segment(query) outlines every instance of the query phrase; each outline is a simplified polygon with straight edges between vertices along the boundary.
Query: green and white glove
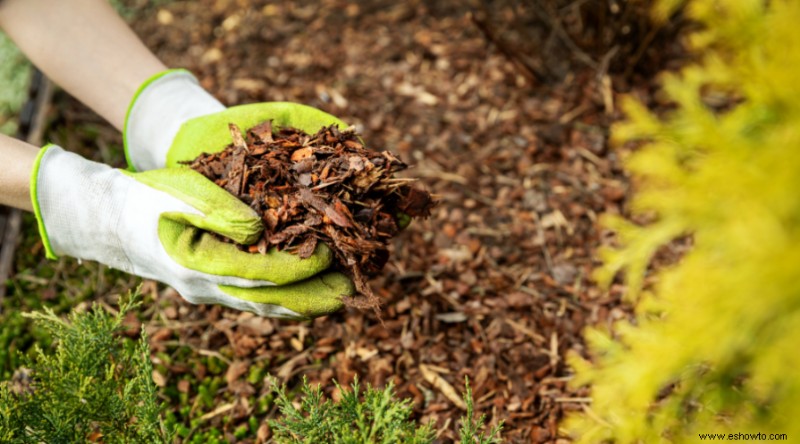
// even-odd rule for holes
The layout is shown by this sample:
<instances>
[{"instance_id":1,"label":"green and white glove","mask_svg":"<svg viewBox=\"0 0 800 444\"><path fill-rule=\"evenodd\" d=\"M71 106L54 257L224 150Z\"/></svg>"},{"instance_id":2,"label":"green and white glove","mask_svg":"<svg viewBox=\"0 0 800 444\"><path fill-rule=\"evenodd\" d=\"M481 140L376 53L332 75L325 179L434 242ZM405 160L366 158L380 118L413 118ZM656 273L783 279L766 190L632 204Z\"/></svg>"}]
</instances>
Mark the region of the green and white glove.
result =
<instances>
[{"instance_id":1,"label":"green and white glove","mask_svg":"<svg viewBox=\"0 0 800 444\"><path fill-rule=\"evenodd\" d=\"M310 318L334 312L342 307L342 296L353 294L353 285L345 275L325 271L333 262L332 252L322 244L308 260L288 253L272 251L265 255L241 252L232 244L222 242L206 231L215 232L240 243L253 243L263 231L261 220L252 209L201 175L187 168L162 169L136 173L110 168L49 144L38 156L31 180L31 196L48 258L61 254L97 261L123 271L170 284L188 301L194 303L220 304L265 316L287 318Z\"/></svg>"},{"instance_id":2,"label":"green and white glove","mask_svg":"<svg viewBox=\"0 0 800 444\"><path fill-rule=\"evenodd\" d=\"M228 124L235 123L244 131L266 120L272 120L274 127L291 126L312 134L317 132L321 127L335 124L344 129L346 125L335 117L313 107L287 102L271 102L250 104L226 108L201 87L195 77L186 70L170 70L153 77L142 85L130 104L126 118L123 134L126 155L130 170L139 171L176 166L181 161L191 161L203 152L219 152L231 142Z\"/></svg>"}]
</instances>

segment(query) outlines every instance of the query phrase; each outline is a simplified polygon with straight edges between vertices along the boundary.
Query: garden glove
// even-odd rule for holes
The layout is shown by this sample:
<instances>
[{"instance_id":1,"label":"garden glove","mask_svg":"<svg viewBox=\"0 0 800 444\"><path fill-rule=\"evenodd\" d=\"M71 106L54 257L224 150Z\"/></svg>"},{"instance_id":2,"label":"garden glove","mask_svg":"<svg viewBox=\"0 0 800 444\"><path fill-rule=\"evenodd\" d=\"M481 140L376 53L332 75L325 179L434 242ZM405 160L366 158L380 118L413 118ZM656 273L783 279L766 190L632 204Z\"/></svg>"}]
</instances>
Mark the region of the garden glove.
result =
<instances>
[{"instance_id":1,"label":"garden glove","mask_svg":"<svg viewBox=\"0 0 800 444\"><path fill-rule=\"evenodd\" d=\"M191 161L204 152L211 153L221 151L231 143L229 123L234 123L244 131L266 120L272 120L275 129L288 125L314 135L322 127L334 124L343 129L347 127L343 122L331 115L312 107L288 102L272 102L243 105L227 108L214 98L200 86L195 77L186 70L170 70L155 76L145 82L133 98L126 116L123 134L126 156L130 170L139 171L176 166L181 161Z\"/></svg>"},{"instance_id":2,"label":"garden glove","mask_svg":"<svg viewBox=\"0 0 800 444\"><path fill-rule=\"evenodd\" d=\"M195 77L186 70L168 70L153 77L142 85L130 104L124 125L123 136L129 169L136 171L178 166L181 161L191 161L204 152L211 153L221 151L232 142L228 123L233 123L245 131L266 120L271 120L275 129L289 125L312 135L325 126L336 125L343 129L347 127L340 119L315 108L290 102L271 102L243 105L227 108L201 87ZM412 219L403 213L397 215L398 226L406 228Z\"/></svg>"},{"instance_id":3,"label":"garden glove","mask_svg":"<svg viewBox=\"0 0 800 444\"><path fill-rule=\"evenodd\" d=\"M322 273L332 264L332 252L322 244L309 259L302 259L289 253L272 250L265 255L242 252L233 244L223 242L210 232L217 233L239 243L248 244L258 240L263 230L261 220L252 209L198 173L187 168L163 169L135 173L111 168L50 145L40 151L33 171L31 193L39 228L48 258L61 254L98 261L114 268L171 285L189 302L219 304L265 316L288 318L310 318L333 312L342 307L341 297L352 294L354 286L346 276L333 272Z\"/></svg>"}]
</instances>

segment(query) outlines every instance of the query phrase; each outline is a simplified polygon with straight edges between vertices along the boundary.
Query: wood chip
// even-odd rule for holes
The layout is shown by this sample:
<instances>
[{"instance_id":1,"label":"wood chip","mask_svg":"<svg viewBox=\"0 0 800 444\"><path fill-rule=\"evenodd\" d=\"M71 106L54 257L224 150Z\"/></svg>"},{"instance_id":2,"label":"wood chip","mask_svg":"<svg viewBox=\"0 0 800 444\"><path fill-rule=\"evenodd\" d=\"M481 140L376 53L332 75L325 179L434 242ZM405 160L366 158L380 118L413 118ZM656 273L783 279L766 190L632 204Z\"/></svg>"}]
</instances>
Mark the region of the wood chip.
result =
<instances>
[{"instance_id":1,"label":"wood chip","mask_svg":"<svg viewBox=\"0 0 800 444\"><path fill-rule=\"evenodd\" d=\"M460 409L464 410L468 409L463 400L456 390L443 378L437 373L424 364L420 364L419 369L422 374L424 379L436 390L440 392L451 402Z\"/></svg>"},{"instance_id":2,"label":"wood chip","mask_svg":"<svg viewBox=\"0 0 800 444\"><path fill-rule=\"evenodd\" d=\"M248 130L246 140L235 123L228 125L233 143L222 152L202 155L187 164L246 203L261 215L266 229L262 239L250 246L239 245L240 249L252 253L266 254L270 246L309 258L319 242L324 242L333 250L338 269L353 278L357 292L366 297L360 302L352 298L344 299L348 305L378 311L380 301L367 283L367 279L377 275L389 259L388 242L401 231L395 217L401 214L412 217L428 217L435 203L429 192L410 186L414 179L394 178L394 174L408 167L396 156L387 152L380 153L365 148L353 130L342 131L335 126L323 127L313 136L287 126L274 133L272 122L263 122Z\"/></svg>"}]
</instances>

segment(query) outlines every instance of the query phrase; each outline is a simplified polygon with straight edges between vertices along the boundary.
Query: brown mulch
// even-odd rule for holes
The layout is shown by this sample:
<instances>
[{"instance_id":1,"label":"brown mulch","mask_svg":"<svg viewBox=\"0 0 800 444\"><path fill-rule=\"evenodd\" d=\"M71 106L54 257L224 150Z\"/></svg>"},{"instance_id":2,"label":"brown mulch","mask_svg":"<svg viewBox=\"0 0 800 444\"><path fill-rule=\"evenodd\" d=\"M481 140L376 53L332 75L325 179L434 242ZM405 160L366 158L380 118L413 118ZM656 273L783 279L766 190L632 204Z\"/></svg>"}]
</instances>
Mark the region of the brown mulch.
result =
<instances>
[{"instance_id":1,"label":"brown mulch","mask_svg":"<svg viewBox=\"0 0 800 444\"><path fill-rule=\"evenodd\" d=\"M428 191L412 186L413 178L395 178L394 174L406 169L407 165L387 150L379 152L365 147L355 131L331 125L312 134L290 127L273 129L272 121L268 120L247 129L245 136L237 125L229 123L232 143L220 152L202 154L193 160L183 162L248 205L260 216L264 224L263 236L250 245L237 245L241 250L264 255L273 248L295 254L304 259L311 257L321 242L328 246L336 259L334 268L347 274L352 280L359 295L343 299L347 305L364 309L372 309L380 316L380 301L369 286L367 278L379 275L389 258L388 243L412 218L429 217L435 202Z\"/></svg>"},{"instance_id":2,"label":"brown mulch","mask_svg":"<svg viewBox=\"0 0 800 444\"><path fill-rule=\"evenodd\" d=\"M652 80L617 66L576 64L556 81L543 82L509 59L508 50L488 41L484 21L478 27L465 2L312 1L284 2L205 0L171 3L143 11L133 28L169 66L190 68L206 88L228 105L267 101L293 101L317 107L355 126L369 145L389 150L416 167L411 173L442 199L429 220L416 221L394 241L386 269L370 283L383 301L383 325L373 313L351 309L307 323L268 320L218 307L185 305L172 291L147 290L176 304L147 323L155 353L179 343L206 354L219 349L232 354L227 383L216 396L234 404L230 424L213 417L207 422L230 432L249 418L252 399L267 391L262 384L251 384L242 377L248 364L265 363L271 373L295 386L303 375L332 392L334 378L346 385L356 376L379 387L393 380L401 397L411 397L418 420L435 419L444 443L456 438L454 425L464 412L457 396L469 376L477 406L493 424L505 420L503 439L511 443L554 442L565 437L558 424L566 413L582 411L588 404L588 389L570 389L571 370L564 364L567 353L586 354L581 332L588 325L607 325L631 312L620 300L621 286L604 291L591 282L597 248L613 239L597 225L601 214L623 212L630 187L607 140L611 123L620 118L616 98L624 90L652 103ZM649 57L646 68L665 67L668 55ZM166 380L193 370L173 364ZM561 61L574 56L566 51Z\"/></svg>"}]
</instances>

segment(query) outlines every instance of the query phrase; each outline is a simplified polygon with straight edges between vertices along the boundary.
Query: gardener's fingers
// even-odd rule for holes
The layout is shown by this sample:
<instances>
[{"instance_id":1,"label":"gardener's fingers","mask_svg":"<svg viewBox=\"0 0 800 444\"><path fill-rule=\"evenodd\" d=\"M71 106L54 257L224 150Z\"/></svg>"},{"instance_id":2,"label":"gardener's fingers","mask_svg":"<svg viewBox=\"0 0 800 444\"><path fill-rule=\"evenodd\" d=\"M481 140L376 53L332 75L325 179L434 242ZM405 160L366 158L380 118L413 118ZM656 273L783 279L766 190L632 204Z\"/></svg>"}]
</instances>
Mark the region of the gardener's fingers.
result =
<instances>
[{"instance_id":1,"label":"gardener's fingers","mask_svg":"<svg viewBox=\"0 0 800 444\"><path fill-rule=\"evenodd\" d=\"M343 305L342 298L354 294L354 286L350 279L340 273L330 272L303 281L288 285L252 288L244 288L232 286L219 286L222 291L233 298L229 303L232 307L248 309L264 316L292 318L313 318L332 313L341 309Z\"/></svg>"},{"instance_id":2,"label":"gardener's fingers","mask_svg":"<svg viewBox=\"0 0 800 444\"><path fill-rule=\"evenodd\" d=\"M254 280L253 285L259 285L266 281L279 285L294 283L311 277L329 268L333 260L333 255L330 249L323 244L319 244L309 259L302 259L296 255L271 249L265 254L242 252L233 244L222 242L213 235L200 229L163 217L159 222L158 233L162 245L169 256L177 263L189 269L220 277L229 277L233 279L220 279L219 283L236 282L240 280Z\"/></svg>"},{"instance_id":3,"label":"gardener's fingers","mask_svg":"<svg viewBox=\"0 0 800 444\"><path fill-rule=\"evenodd\" d=\"M164 192L176 198L202 213L202 215L182 212L164 212L163 217L215 232L242 244L250 244L257 241L263 231L263 225L260 218L255 211L232 195L196 171L186 168L153 170L137 173L126 172L129 176L151 188Z\"/></svg>"}]
</instances>

